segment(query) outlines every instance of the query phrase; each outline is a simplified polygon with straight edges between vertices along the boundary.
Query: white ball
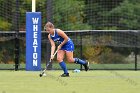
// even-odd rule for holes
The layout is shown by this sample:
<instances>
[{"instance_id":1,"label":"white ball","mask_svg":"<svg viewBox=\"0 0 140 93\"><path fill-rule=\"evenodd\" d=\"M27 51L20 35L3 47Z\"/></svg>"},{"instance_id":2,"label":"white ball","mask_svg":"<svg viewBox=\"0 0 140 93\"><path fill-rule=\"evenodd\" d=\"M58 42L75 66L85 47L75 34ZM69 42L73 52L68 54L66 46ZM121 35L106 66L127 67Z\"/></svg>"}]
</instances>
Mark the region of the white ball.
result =
<instances>
[{"instance_id":1,"label":"white ball","mask_svg":"<svg viewBox=\"0 0 140 93\"><path fill-rule=\"evenodd\" d=\"M76 69L72 72L75 73L80 73L80 70L78 69Z\"/></svg>"},{"instance_id":2,"label":"white ball","mask_svg":"<svg viewBox=\"0 0 140 93\"><path fill-rule=\"evenodd\" d=\"M44 76L46 76L45 72L43 75Z\"/></svg>"}]
</instances>

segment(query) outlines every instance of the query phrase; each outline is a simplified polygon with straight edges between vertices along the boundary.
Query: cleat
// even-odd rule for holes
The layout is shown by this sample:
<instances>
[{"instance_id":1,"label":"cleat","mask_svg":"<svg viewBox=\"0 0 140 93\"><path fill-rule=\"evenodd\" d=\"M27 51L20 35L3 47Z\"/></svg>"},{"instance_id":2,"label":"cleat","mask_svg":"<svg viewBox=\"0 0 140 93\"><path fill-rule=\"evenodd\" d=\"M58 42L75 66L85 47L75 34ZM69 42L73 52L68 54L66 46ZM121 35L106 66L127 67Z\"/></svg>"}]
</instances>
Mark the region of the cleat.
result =
<instances>
[{"instance_id":1,"label":"cleat","mask_svg":"<svg viewBox=\"0 0 140 93\"><path fill-rule=\"evenodd\" d=\"M62 77L69 77L69 73L65 73L60 76Z\"/></svg>"},{"instance_id":2,"label":"cleat","mask_svg":"<svg viewBox=\"0 0 140 93\"><path fill-rule=\"evenodd\" d=\"M83 65L85 69L85 71L88 71L89 69L89 63L90 62L86 61L86 64Z\"/></svg>"}]
</instances>

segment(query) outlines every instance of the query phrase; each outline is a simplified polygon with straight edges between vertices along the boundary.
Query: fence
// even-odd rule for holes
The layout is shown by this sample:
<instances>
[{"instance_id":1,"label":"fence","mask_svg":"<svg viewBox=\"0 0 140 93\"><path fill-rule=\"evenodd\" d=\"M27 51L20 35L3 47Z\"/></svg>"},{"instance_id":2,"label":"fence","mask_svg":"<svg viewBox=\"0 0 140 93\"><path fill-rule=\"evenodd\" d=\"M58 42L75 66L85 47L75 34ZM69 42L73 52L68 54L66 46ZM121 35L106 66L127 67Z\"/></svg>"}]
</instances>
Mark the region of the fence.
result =
<instances>
[{"instance_id":1,"label":"fence","mask_svg":"<svg viewBox=\"0 0 140 93\"><path fill-rule=\"evenodd\" d=\"M139 69L139 62L140 64L139 57L140 40L139 35L140 35L139 31L130 30L128 31L121 31L109 30L111 31L104 30L106 31L100 30L91 30L87 31L83 30L85 31L65 31L68 35L73 41L75 45L74 57L78 57L87 60L89 60L91 65L91 69L135 69L135 70ZM14 56L15 56L14 52L15 46L14 44L16 44L15 39L16 32L2 32L0 33L1 53L1 61L0 59L1 64L0 69L15 69L14 66L15 62L14 61ZM25 69L25 55L26 55L25 51L26 45L25 41L26 42L25 38L26 34L25 32L20 32L19 35L19 56L19 69ZM47 34L46 32L42 32L42 41L41 39L42 45L42 50L41 48L42 54L42 58L41 56L42 62L42 67L46 67L43 65L47 63L45 62L48 62L50 53L50 44L47 38ZM68 68L71 69L79 68L79 70L81 66L72 64L69 64ZM54 69L60 69L58 65L54 61L53 68Z\"/></svg>"},{"instance_id":2,"label":"fence","mask_svg":"<svg viewBox=\"0 0 140 93\"><path fill-rule=\"evenodd\" d=\"M91 64L91 69L139 69L139 39L140 19L139 15L140 11L140 2L137 0L36 0L36 11L42 13L42 29L46 22L50 21L54 23L55 27L67 31L71 30L68 34L73 40L75 44L75 56L85 59L89 60L93 66ZM25 36L25 30L26 32L25 25L25 16L26 12L31 12L31 4L32 4L31 0L0 0L0 41L1 45L0 56L0 69L13 69L17 70L20 69L24 69L25 64L25 46L26 48L25 41L26 43ZM50 46L47 40L47 36L45 32L42 32L42 51L47 51L42 53L42 61L44 64L49 57L50 50ZM70 65L70 68L74 69L75 68L80 68L81 66ZM56 70L58 68L57 64L52 64ZM20 62L20 67L19 65Z\"/></svg>"}]
</instances>

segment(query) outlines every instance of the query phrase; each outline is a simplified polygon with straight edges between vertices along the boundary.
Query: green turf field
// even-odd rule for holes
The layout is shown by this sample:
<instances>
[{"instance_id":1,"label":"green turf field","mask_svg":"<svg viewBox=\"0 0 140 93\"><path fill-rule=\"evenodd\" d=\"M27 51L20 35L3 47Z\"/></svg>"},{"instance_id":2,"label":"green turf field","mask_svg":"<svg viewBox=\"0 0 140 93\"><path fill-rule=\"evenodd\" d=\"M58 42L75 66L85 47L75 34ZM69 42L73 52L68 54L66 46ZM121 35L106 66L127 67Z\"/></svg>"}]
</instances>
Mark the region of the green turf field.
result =
<instances>
[{"instance_id":1,"label":"green turf field","mask_svg":"<svg viewBox=\"0 0 140 93\"><path fill-rule=\"evenodd\" d=\"M103 70L89 71L88 72L82 71L79 73L72 73L72 71L69 71L69 72L71 76L69 77L59 77L60 74L62 74L62 71L47 71L47 76L45 77L41 77L40 79L39 74L41 72L37 72L17 71L13 71L8 70L4 71L0 71L0 93L138 93L139 90L140 92L140 72L138 71L113 71L109 70L107 71Z\"/></svg>"}]
</instances>

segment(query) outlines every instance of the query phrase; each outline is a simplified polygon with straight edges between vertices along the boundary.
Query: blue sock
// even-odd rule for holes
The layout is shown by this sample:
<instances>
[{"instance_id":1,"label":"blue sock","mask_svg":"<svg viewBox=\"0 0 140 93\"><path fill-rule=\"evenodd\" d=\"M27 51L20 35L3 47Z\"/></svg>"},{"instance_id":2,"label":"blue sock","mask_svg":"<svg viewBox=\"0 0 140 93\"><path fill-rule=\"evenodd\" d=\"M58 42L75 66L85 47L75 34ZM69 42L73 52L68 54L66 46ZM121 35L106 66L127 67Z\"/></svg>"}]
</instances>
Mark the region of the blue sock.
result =
<instances>
[{"instance_id":1,"label":"blue sock","mask_svg":"<svg viewBox=\"0 0 140 93\"><path fill-rule=\"evenodd\" d=\"M75 63L78 64L83 64L81 65L86 64L86 61L82 60L78 58L75 58Z\"/></svg>"},{"instance_id":2,"label":"blue sock","mask_svg":"<svg viewBox=\"0 0 140 93\"><path fill-rule=\"evenodd\" d=\"M64 61L60 62L59 64L63 70L65 72L63 73L68 73L66 65Z\"/></svg>"}]
</instances>

